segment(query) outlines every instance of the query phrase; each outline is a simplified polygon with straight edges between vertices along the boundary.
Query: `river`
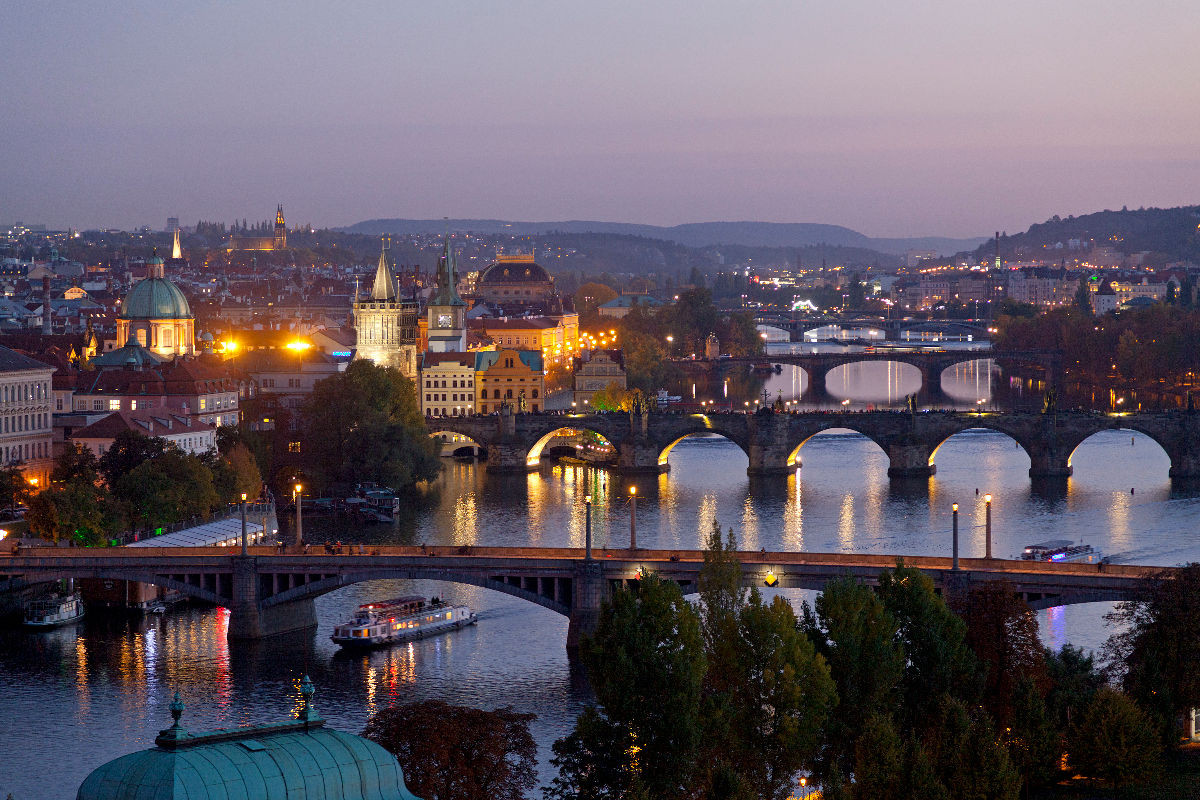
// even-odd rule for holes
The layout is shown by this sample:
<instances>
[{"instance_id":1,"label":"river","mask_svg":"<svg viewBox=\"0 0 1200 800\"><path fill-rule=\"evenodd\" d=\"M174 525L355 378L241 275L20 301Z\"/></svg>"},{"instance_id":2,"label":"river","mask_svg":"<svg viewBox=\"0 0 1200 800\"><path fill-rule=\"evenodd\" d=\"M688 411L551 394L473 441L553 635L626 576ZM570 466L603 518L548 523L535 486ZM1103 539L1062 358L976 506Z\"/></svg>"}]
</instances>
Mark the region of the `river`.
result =
<instances>
[{"instance_id":1,"label":"river","mask_svg":"<svg viewBox=\"0 0 1200 800\"><path fill-rule=\"evenodd\" d=\"M277 719L295 711L300 676L308 671L317 687L316 707L335 727L358 734L374 708L430 697L487 708L507 705L539 715L533 727L546 780L551 742L566 733L588 696L586 684L565 656L566 619L525 601L475 587L406 581L381 581L347 588L317 599L318 630L235 647L225 641L226 611L184 608L150 620L90 617L78 625L46 633L0 629L0 795L22 800L72 797L86 773L110 759L150 745L157 731L170 725L168 704L177 689L188 705L182 724L196 730ZM1171 491L1166 454L1147 437L1123 431L1096 434L1075 451L1074 475L1062 491L1034 491L1027 476L1028 457L1002 434L979 430L956 435L937 450L935 476L914 486L889 483L886 456L873 442L851 432L817 435L799 451L804 466L794 477L752 482L745 474L747 459L737 446L718 437L689 438L671 450L669 474L638 478L638 542L645 547L699 547L713 520L735 529L744 548L947 555L950 549L950 503L961 503L964 556L983 553L983 493L993 494L995 553L1010 557L1027 543L1056 538L1083 539L1123 562L1166 565L1200 559L1200 545L1193 533L1200 498ZM430 504L394 524L348 529L331 520L305 519L306 534L352 542L425 542L435 544L582 546L584 496L594 496L594 529L598 545L624 546L629 535L628 481L598 470L549 465L527 476L489 477L483 465L449 461ZM344 655L329 640L331 627L364 601L405 593L444 594L480 611L480 623L473 628L364 655ZM1054 647L1068 641L1094 649L1108 636L1103 617L1110 604L1087 604L1038 613L1043 639ZM892 402L915 389L902 369L894 386L873 373L861 386L829 380L830 393L861 391L855 402ZM944 391L964 404L987 398L987 363L944 375ZM797 377L786 372L768 379L769 392L777 392ZM783 593L798 604L808 593L790 590Z\"/></svg>"}]
</instances>

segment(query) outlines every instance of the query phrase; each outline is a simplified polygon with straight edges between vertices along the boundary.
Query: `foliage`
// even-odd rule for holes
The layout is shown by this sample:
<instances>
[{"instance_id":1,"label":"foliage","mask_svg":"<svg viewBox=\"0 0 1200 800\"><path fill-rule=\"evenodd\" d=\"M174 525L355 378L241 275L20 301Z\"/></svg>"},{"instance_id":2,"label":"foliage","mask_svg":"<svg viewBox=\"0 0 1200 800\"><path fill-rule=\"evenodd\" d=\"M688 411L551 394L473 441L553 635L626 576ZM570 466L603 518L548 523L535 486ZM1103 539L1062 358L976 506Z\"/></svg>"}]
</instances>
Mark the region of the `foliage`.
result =
<instances>
[{"instance_id":1,"label":"foliage","mask_svg":"<svg viewBox=\"0 0 1200 800\"><path fill-rule=\"evenodd\" d=\"M370 481L399 490L436 477L440 469L436 445L428 435L419 407L413 383L394 368L378 366L367 360L356 360L344 372L318 382L304 405L304 463L318 487L347 489L357 482Z\"/></svg>"},{"instance_id":2,"label":"foliage","mask_svg":"<svg viewBox=\"0 0 1200 800\"><path fill-rule=\"evenodd\" d=\"M1046 681L1045 654L1038 637L1038 625L1035 615L1007 581L991 581L972 586L970 590L955 600L956 610L967 624L967 643L986 670L983 698L984 705L1000 724L1007 725L1012 716L1016 684L1023 679L1029 679L1042 691Z\"/></svg>"},{"instance_id":3,"label":"foliage","mask_svg":"<svg viewBox=\"0 0 1200 800\"><path fill-rule=\"evenodd\" d=\"M578 717L573 732L554 743L551 764L557 771L557 777L543 790L544 800L619 800L626 797L631 787L633 777L627 754L632 744L628 728L614 723L593 707L589 706Z\"/></svg>"},{"instance_id":4,"label":"foliage","mask_svg":"<svg viewBox=\"0 0 1200 800\"><path fill-rule=\"evenodd\" d=\"M1119 604L1108 620L1123 627L1124 631L1111 637L1106 645L1108 659L1129 695L1154 718L1166 742L1176 739L1178 720L1187 708L1200 706L1200 674L1195 667L1200 661L1200 563L1191 563L1172 572L1159 574L1142 598Z\"/></svg>"},{"instance_id":5,"label":"foliage","mask_svg":"<svg viewBox=\"0 0 1200 800\"><path fill-rule=\"evenodd\" d=\"M1058 778L1060 757L1062 753L1063 738L1052 723L1043 700L1032 680L1025 676L1017 683L1011 725L1005 729L1003 738L1007 746L1011 760L1026 786L1040 787L1048 785Z\"/></svg>"},{"instance_id":6,"label":"foliage","mask_svg":"<svg viewBox=\"0 0 1200 800\"><path fill-rule=\"evenodd\" d=\"M1045 699L1047 712L1053 725L1060 731L1066 731L1074 718L1078 719L1095 694L1104 684L1104 678L1096 669L1093 657L1080 648L1065 644L1058 652L1046 649L1045 654L1047 672L1050 688Z\"/></svg>"},{"instance_id":7,"label":"foliage","mask_svg":"<svg viewBox=\"0 0 1200 800\"><path fill-rule=\"evenodd\" d=\"M214 486L221 501L227 503L239 502L244 492L248 501L258 497L262 490L262 478L256 460L244 443L236 442L223 454L211 452L203 461L212 472Z\"/></svg>"},{"instance_id":8,"label":"foliage","mask_svg":"<svg viewBox=\"0 0 1200 800\"><path fill-rule=\"evenodd\" d=\"M103 544L117 527L104 491L95 485L79 481L72 481L65 483L52 485L31 498L26 518L31 532L37 535L57 542L66 539L90 546Z\"/></svg>"},{"instance_id":9,"label":"foliage","mask_svg":"<svg viewBox=\"0 0 1200 800\"><path fill-rule=\"evenodd\" d=\"M848 775L852 773L855 740L872 714L889 711L894 708L905 665L905 654L897 639L898 625L877 595L869 588L847 577L830 581L815 602L815 611L805 603L803 609L803 628L827 662L837 690L838 703L837 712L829 719L826 731L827 749L817 770L821 776L829 775L833 766L837 766L841 774Z\"/></svg>"},{"instance_id":10,"label":"foliage","mask_svg":"<svg viewBox=\"0 0 1200 800\"><path fill-rule=\"evenodd\" d=\"M145 462L162 456L171 446L166 439L159 437L149 437L136 431L127 429L118 433L112 444L99 459L99 467L102 477L109 486L115 486L118 481Z\"/></svg>"},{"instance_id":11,"label":"foliage","mask_svg":"<svg viewBox=\"0 0 1200 800\"><path fill-rule=\"evenodd\" d=\"M536 745L528 727L536 715L518 713L507 707L488 711L430 700L378 710L369 720L363 735L395 754L404 767L406 785L412 793L426 800L521 800L536 783Z\"/></svg>"},{"instance_id":12,"label":"foliage","mask_svg":"<svg viewBox=\"0 0 1200 800\"><path fill-rule=\"evenodd\" d=\"M1105 781L1116 788L1151 777L1158 769L1159 743L1151 720L1128 695L1105 686L1097 692L1080 720L1072 727L1068 760L1069 766L1083 775Z\"/></svg>"},{"instance_id":13,"label":"foliage","mask_svg":"<svg viewBox=\"0 0 1200 800\"><path fill-rule=\"evenodd\" d=\"M56 459L50 477L50 483L55 484L63 484L73 482L89 484L99 483L101 476L98 462L94 454L89 448L69 441Z\"/></svg>"},{"instance_id":14,"label":"foliage","mask_svg":"<svg viewBox=\"0 0 1200 800\"><path fill-rule=\"evenodd\" d=\"M618 294L614 289L602 283L588 282L580 286L574 295L575 310L582 316L593 312L600 306L616 298Z\"/></svg>"},{"instance_id":15,"label":"foliage","mask_svg":"<svg viewBox=\"0 0 1200 800\"><path fill-rule=\"evenodd\" d=\"M991 717L979 710L972 714L962 702L946 697L933 711L924 741L924 745L934 769L951 800L1016 800L1020 787L1020 779L1008 756L1007 750L997 737Z\"/></svg>"},{"instance_id":16,"label":"foliage","mask_svg":"<svg viewBox=\"0 0 1200 800\"><path fill-rule=\"evenodd\" d=\"M15 507L26 503L31 495L31 486L18 464L0 467L0 508Z\"/></svg>"},{"instance_id":17,"label":"foliage","mask_svg":"<svg viewBox=\"0 0 1200 800\"><path fill-rule=\"evenodd\" d=\"M213 483L213 474L198 457L184 452L175 447L168 447L160 456L144 461L116 481L112 488L114 497L126 503L131 523L135 528L152 529L196 517L205 518L222 502Z\"/></svg>"}]
</instances>

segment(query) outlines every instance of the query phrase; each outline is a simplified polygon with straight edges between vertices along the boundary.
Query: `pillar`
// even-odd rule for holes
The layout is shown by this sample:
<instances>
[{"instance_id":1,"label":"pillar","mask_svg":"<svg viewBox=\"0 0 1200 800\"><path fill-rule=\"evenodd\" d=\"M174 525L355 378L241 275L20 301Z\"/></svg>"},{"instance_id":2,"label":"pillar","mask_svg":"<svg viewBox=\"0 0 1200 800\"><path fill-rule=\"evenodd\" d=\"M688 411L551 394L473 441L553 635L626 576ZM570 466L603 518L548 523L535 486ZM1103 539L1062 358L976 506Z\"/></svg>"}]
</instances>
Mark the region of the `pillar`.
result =
<instances>
[{"instance_id":1,"label":"pillar","mask_svg":"<svg viewBox=\"0 0 1200 800\"><path fill-rule=\"evenodd\" d=\"M489 442L487 446L487 471L492 472L524 472L530 469L537 469L537 464L530 466L527 462L530 448L521 443L510 440Z\"/></svg>"},{"instance_id":2,"label":"pillar","mask_svg":"<svg viewBox=\"0 0 1200 800\"><path fill-rule=\"evenodd\" d=\"M933 450L923 442L915 440L910 436L904 436L898 441L889 443L886 448L889 459L889 465L888 474L889 478L928 478L935 473L937 467L929 462Z\"/></svg>"},{"instance_id":3,"label":"pillar","mask_svg":"<svg viewBox=\"0 0 1200 800\"><path fill-rule=\"evenodd\" d=\"M617 470L624 474L657 474L669 471L669 465L665 460L660 465L660 457L662 449L658 442L644 436L631 436L615 443L618 453Z\"/></svg>"},{"instance_id":4,"label":"pillar","mask_svg":"<svg viewBox=\"0 0 1200 800\"><path fill-rule=\"evenodd\" d=\"M1043 440L1033 444L1028 448L1031 462L1029 473L1030 478L1068 478L1072 473L1072 468L1069 463L1070 454L1061 452L1060 448L1055 446L1055 442Z\"/></svg>"},{"instance_id":5,"label":"pillar","mask_svg":"<svg viewBox=\"0 0 1200 800\"><path fill-rule=\"evenodd\" d=\"M796 470L796 465L789 466L787 462L792 448L789 445L789 415L780 413L766 413L760 412L750 416L749 421L750 436L748 450L749 461L747 473L752 476L775 475L785 475Z\"/></svg>"},{"instance_id":6,"label":"pillar","mask_svg":"<svg viewBox=\"0 0 1200 800\"><path fill-rule=\"evenodd\" d=\"M232 560L233 566L231 611L227 636L231 639L258 639L283 633L314 628L317 624L314 602L311 598L286 603L264 609L261 604L259 575L257 568L257 557L233 556Z\"/></svg>"},{"instance_id":7,"label":"pillar","mask_svg":"<svg viewBox=\"0 0 1200 800\"><path fill-rule=\"evenodd\" d=\"M810 366L806 368L809 381L806 394L814 398L820 398L828 396L827 385L827 376L829 370L816 366Z\"/></svg>"},{"instance_id":8,"label":"pillar","mask_svg":"<svg viewBox=\"0 0 1200 800\"><path fill-rule=\"evenodd\" d=\"M603 566L599 561L577 561L573 581L573 592L566 644L569 653L577 653L584 637L594 634L598 627L602 606L608 598L607 585L603 575Z\"/></svg>"}]
</instances>

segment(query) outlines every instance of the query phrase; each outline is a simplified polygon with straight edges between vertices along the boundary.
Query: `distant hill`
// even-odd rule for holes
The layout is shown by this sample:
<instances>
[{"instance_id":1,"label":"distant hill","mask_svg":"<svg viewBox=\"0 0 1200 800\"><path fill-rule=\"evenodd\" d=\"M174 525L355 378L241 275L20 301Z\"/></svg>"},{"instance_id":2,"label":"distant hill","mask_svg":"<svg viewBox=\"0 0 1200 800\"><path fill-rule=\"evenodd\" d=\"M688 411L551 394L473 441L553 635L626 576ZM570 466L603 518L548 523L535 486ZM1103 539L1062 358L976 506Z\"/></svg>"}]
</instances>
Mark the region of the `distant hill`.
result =
<instances>
[{"instance_id":1,"label":"distant hill","mask_svg":"<svg viewBox=\"0 0 1200 800\"><path fill-rule=\"evenodd\" d=\"M1107 210L1079 216L1053 217L1045 222L1031 225L1027 232L1004 236L1000 247L1006 257L1046 257L1047 253L1059 253L1068 256L1072 241L1079 242L1082 250L1090 250L1093 246L1108 247L1125 254L1148 252L1152 254L1151 261L1189 260L1200 264L1200 206L1185 206L1164 209L1154 208ZM990 239L974 251L978 257L990 257L995 246Z\"/></svg>"},{"instance_id":2,"label":"distant hill","mask_svg":"<svg viewBox=\"0 0 1200 800\"><path fill-rule=\"evenodd\" d=\"M432 220L375 219L357 223L342 229L348 232L376 235L387 234L437 234L449 228L454 231L522 236L552 233L602 233L637 236L668 241L691 247L734 245L753 247L808 247L822 245L872 250L901 256L909 250L933 250L945 255L973 249L986 241L985 237L958 239L941 237L873 238L842 226L811 223L719 222L691 223L668 227L629 223L586 221L530 222L475 219Z\"/></svg>"}]
</instances>

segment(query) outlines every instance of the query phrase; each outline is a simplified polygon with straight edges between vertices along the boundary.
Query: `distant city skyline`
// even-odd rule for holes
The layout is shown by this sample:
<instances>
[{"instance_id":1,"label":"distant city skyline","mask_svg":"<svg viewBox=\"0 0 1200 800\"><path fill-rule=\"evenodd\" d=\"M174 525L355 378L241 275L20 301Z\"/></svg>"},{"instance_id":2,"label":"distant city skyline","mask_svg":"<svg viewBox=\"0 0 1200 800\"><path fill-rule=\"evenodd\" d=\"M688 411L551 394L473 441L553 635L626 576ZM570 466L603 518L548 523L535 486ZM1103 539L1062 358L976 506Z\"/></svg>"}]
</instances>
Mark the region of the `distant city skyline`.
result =
<instances>
[{"instance_id":1,"label":"distant city skyline","mask_svg":"<svg viewBox=\"0 0 1200 800\"><path fill-rule=\"evenodd\" d=\"M878 2L832 4L683 2L578 4L539 0L516 4L266 3L165 5L135 0L118 6L35 4L10 12L0 33L7 63L0 80L6 119L0 131L0 219L72 228L162 226L169 215L182 222L264 219L282 201L290 222L334 227L379 217L618 221L661 225L722 220L835 223L875 237L990 235L996 228L1014 232L1051 217L1112 208L1200 204L1200 92L1193 35L1200 27L1200 5L1168 2L1155 7L1076 0L923 6Z\"/></svg>"}]
</instances>

